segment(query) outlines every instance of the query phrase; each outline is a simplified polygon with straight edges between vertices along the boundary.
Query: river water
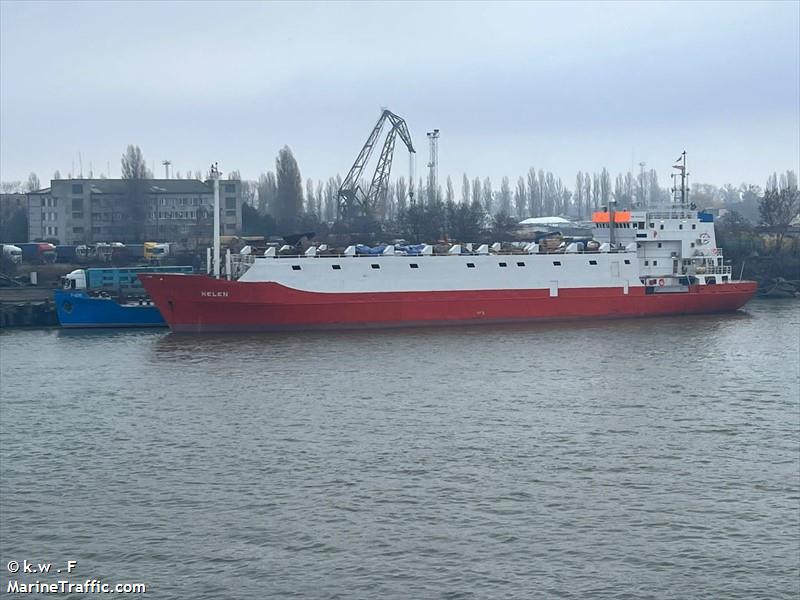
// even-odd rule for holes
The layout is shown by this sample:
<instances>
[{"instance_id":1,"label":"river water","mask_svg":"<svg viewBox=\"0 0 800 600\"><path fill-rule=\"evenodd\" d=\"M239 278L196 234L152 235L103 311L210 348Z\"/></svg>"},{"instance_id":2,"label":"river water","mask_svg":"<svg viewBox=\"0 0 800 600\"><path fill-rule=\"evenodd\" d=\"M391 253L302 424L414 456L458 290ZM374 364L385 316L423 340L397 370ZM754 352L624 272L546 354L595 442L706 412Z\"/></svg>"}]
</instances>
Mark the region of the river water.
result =
<instances>
[{"instance_id":1,"label":"river water","mask_svg":"<svg viewBox=\"0 0 800 600\"><path fill-rule=\"evenodd\" d=\"M0 334L2 370L0 416L0 583L5 594L9 580L143 582L152 598L792 598L800 594L800 306L796 301L752 301L741 314L523 326L488 326L368 332L198 336L155 331L105 331L15 330ZM65 570L61 575L10 575L6 564L12 560L48 561ZM78 561L72 573L66 576L66 560Z\"/></svg>"}]
</instances>

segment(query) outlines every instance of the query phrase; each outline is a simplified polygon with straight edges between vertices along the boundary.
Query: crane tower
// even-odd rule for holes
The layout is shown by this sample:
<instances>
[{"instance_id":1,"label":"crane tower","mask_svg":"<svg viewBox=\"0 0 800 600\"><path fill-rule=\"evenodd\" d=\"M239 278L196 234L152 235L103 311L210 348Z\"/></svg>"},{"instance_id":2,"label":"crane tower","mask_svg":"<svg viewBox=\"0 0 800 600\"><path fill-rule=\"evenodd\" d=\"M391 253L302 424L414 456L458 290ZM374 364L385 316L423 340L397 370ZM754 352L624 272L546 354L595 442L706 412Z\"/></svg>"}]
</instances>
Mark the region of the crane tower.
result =
<instances>
[{"instance_id":1,"label":"crane tower","mask_svg":"<svg viewBox=\"0 0 800 600\"><path fill-rule=\"evenodd\" d=\"M406 123L402 118L385 108L338 191L338 205L339 217L345 220L350 220L359 216L370 216L377 205L386 198L396 138L398 134L412 156L415 151ZM392 125L387 135L370 186L366 193L361 189L359 181L384 126L387 121ZM413 172L410 178L409 187L413 189ZM413 161L410 161L410 167L413 171Z\"/></svg>"}]
</instances>

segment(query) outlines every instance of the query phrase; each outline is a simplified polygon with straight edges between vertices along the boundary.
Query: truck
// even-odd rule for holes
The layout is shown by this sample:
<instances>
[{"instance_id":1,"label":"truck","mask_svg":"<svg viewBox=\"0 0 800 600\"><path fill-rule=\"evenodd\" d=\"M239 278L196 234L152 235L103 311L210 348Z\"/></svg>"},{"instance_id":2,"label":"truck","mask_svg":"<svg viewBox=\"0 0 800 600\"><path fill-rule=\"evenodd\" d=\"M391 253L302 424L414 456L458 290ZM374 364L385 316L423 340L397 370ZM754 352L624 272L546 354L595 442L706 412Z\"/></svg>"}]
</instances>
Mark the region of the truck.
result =
<instances>
[{"instance_id":1,"label":"truck","mask_svg":"<svg viewBox=\"0 0 800 600\"><path fill-rule=\"evenodd\" d=\"M44 242L33 242L29 243L18 243L13 244L21 249L23 261L36 264L54 263L56 259L56 246L50 243Z\"/></svg>"},{"instance_id":2,"label":"truck","mask_svg":"<svg viewBox=\"0 0 800 600\"><path fill-rule=\"evenodd\" d=\"M138 273L192 273L194 270L192 266L180 266L168 267L97 268L75 269L65 276L62 281L62 288L66 290L81 290L94 293L105 293L111 295L118 295L126 297L144 297L146 294L138 277Z\"/></svg>"},{"instance_id":3,"label":"truck","mask_svg":"<svg viewBox=\"0 0 800 600\"><path fill-rule=\"evenodd\" d=\"M145 241L143 250L144 258L151 262L157 262L164 259L170 255L170 243L146 242Z\"/></svg>"},{"instance_id":4,"label":"truck","mask_svg":"<svg viewBox=\"0 0 800 600\"><path fill-rule=\"evenodd\" d=\"M9 261L14 264L20 264L23 259L23 254L21 249L19 246L11 244L2 244L2 256Z\"/></svg>"},{"instance_id":5,"label":"truck","mask_svg":"<svg viewBox=\"0 0 800 600\"><path fill-rule=\"evenodd\" d=\"M79 246L73 245L56 245L56 262L65 263L73 263L77 261L77 256L76 251Z\"/></svg>"}]
</instances>

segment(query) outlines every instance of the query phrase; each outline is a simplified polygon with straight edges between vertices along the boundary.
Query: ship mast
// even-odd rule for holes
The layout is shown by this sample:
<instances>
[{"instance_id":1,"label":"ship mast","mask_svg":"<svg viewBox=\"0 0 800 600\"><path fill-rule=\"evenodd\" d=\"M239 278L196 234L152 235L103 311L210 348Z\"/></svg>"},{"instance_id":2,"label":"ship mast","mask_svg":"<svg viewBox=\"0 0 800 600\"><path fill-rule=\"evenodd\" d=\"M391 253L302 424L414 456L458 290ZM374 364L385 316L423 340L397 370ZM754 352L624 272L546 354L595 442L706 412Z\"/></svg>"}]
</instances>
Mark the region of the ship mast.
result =
<instances>
[{"instance_id":1,"label":"ship mast","mask_svg":"<svg viewBox=\"0 0 800 600\"><path fill-rule=\"evenodd\" d=\"M673 183L672 191L673 193L673 205L679 204L682 209L688 208L688 198L689 194L688 185L688 175L686 164L686 152L685 149L676 161L677 164L673 165L673 169L678 169L679 173L672 173ZM680 188L677 187L677 178L680 177Z\"/></svg>"}]
</instances>

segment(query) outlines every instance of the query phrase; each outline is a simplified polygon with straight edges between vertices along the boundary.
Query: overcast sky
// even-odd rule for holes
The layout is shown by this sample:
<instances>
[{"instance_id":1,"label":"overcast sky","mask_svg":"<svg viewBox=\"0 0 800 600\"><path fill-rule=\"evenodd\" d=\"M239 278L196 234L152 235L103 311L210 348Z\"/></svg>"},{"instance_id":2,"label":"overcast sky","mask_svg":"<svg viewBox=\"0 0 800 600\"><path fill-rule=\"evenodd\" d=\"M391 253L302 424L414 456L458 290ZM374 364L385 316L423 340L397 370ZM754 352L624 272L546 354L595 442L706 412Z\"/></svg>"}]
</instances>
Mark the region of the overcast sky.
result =
<instances>
[{"instance_id":1,"label":"overcast sky","mask_svg":"<svg viewBox=\"0 0 800 600\"><path fill-rule=\"evenodd\" d=\"M769 172L798 168L800 161L800 2L641 3L371 3L13 2L2 0L0 7L0 176L5 181L25 178L34 170L45 183L57 168L65 177L82 156L83 172L119 177L121 155L128 143L138 144L159 176L165 158L181 171L204 169L215 160L223 171L238 169L246 179L273 168L278 149L286 143L293 149L304 179L346 174L384 105L406 119L417 149L417 175L424 175L428 156L426 131L440 128L440 180L451 174L459 195L461 174L491 178L496 188L504 174L514 179L532 166L555 172L572 188L577 170L623 172L642 161L658 170L663 186L673 160L686 148L693 180L718 184L752 182L763 186ZM407 151L398 144L392 177L408 174Z\"/></svg>"}]
</instances>

